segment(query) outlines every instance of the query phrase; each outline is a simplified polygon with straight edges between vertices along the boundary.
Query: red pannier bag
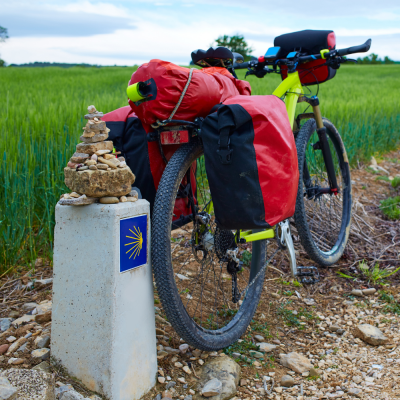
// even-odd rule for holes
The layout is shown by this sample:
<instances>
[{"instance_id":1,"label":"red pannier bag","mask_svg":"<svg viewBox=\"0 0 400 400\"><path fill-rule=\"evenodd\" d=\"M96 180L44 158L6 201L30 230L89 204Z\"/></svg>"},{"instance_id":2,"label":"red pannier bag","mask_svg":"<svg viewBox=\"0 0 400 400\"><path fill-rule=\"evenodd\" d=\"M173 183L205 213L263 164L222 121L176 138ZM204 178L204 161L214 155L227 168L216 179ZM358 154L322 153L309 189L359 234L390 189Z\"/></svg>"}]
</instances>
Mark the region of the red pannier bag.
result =
<instances>
[{"instance_id":1,"label":"red pannier bag","mask_svg":"<svg viewBox=\"0 0 400 400\"><path fill-rule=\"evenodd\" d=\"M216 223L222 229L246 229L269 228L294 214L299 175L296 147L284 102L276 96L236 96L225 101L218 111L208 116L202 124L201 135L204 147L205 165L215 212Z\"/></svg>"},{"instance_id":2,"label":"red pannier bag","mask_svg":"<svg viewBox=\"0 0 400 400\"><path fill-rule=\"evenodd\" d=\"M140 66L132 75L129 85L139 82L146 83L149 96L138 102L128 101L133 110L143 123L150 125L155 124L157 120L161 121L169 118L180 99L183 91L188 81L191 70L162 60L155 59ZM200 70L194 68L189 85L180 105L172 119L178 120L192 121L198 117L206 117L214 106L221 103L227 99L239 95L251 95L251 90L249 82L236 79L223 67L211 67Z\"/></svg>"},{"instance_id":3,"label":"red pannier bag","mask_svg":"<svg viewBox=\"0 0 400 400\"><path fill-rule=\"evenodd\" d=\"M166 165L161 155L158 142L148 142L147 137L147 133L153 130L150 126L143 124L133 111L130 106L126 106L103 115L102 119L110 130L109 135L110 140L112 140L117 151L120 151L126 162L136 177L134 185L140 190L143 198L149 201L151 211L153 208L156 193L161 177ZM186 191L182 190L181 196L176 200L173 221L181 220L192 213L189 199L183 195ZM162 146L164 154L168 161L180 144L170 144L166 146ZM195 199L196 188L194 184L192 188L193 198ZM182 182L182 188L187 184L186 176ZM196 182L193 175L191 181Z\"/></svg>"},{"instance_id":4,"label":"red pannier bag","mask_svg":"<svg viewBox=\"0 0 400 400\"><path fill-rule=\"evenodd\" d=\"M319 54L321 50L327 49L331 50L335 49L336 41L335 32L328 30L305 30L277 36L274 40L274 46L281 47L277 58L285 58L291 51L298 51L303 54L310 55ZM321 59L300 64L296 67L299 74L300 80L303 85L313 85L325 82L333 78L336 74L336 69L326 65L326 60ZM282 65L280 71L283 80L287 77L287 66Z\"/></svg>"}]
</instances>

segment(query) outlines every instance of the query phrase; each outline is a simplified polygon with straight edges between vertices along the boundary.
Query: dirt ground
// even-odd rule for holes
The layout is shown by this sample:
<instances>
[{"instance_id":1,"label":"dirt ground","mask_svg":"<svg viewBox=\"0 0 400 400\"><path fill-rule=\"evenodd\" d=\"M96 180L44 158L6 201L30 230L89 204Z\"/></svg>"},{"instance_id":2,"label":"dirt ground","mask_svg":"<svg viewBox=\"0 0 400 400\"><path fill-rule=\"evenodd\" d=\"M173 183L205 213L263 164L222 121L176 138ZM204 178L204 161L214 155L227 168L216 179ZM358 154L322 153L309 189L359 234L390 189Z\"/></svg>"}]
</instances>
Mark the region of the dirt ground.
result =
<instances>
[{"instance_id":1,"label":"dirt ground","mask_svg":"<svg viewBox=\"0 0 400 400\"><path fill-rule=\"evenodd\" d=\"M366 165L352 170L353 204L353 220L349 244L343 258L333 267L320 269L320 281L312 285L302 285L292 279L286 254L281 252L274 257L268 270L264 286L264 293L252 322L240 341L219 352L204 352L191 348L184 354L177 349L183 342L166 320L157 293L155 297L157 336L158 345L168 354L159 356L159 383L143 400L149 400L157 396L183 399L196 394L197 372L207 360L223 352L237 360L241 367L241 379L236 399L313 399L338 398L393 399L400 397L400 272L383 279L361 270L360 265L379 266L379 270L393 271L400 266L400 222L388 220L379 209L379 202L389 196L399 195L382 176L400 176L400 151L388 154L377 162L384 170L377 173ZM31 302L39 304L52 299L51 284L41 287L29 284L53 276L50 262L39 261L34 269L19 265L10 273L0 278L0 317L18 318L26 314L23 304ZM298 352L307 357L314 367L313 374L298 374L280 365L280 353ZM354 336L354 328L361 323L368 323L379 328L388 339L385 345L373 346ZM33 323L17 329L10 328L0 336L0 345L9 344L7 338L14 335L17 339L30 332L34 338L43 331L51 333L51 323ZM17 365L9 364L10 358L16 355L0 355L0 368L31 368L41 362L30 357L35 344L29 338L27 348L19 356L23 361ZM82 385L68 377L60 368L53 365L49 367L59 382L70 383L87 397L90 393ZM293 234L298 265L313 265L301 246L295 228ZM253 358L249 352L257 349L258 338L277 347L260 358ZM376 288L375 294L360 297L351 294L352 289ZM281 376L291 374L296 382L293 387L285 388L280 385Z\"/></svg>"}]
</instances>

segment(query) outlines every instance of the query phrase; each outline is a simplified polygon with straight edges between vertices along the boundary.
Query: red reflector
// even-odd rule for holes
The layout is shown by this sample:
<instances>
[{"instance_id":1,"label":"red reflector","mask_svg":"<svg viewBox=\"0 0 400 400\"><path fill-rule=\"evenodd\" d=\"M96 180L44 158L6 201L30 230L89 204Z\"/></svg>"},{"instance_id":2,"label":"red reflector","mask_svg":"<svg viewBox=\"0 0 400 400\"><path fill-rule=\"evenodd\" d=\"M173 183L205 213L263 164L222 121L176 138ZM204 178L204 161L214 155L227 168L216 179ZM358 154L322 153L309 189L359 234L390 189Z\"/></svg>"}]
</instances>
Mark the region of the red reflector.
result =
<instances>
[{"instance_id":1,"label":"red reflector","mask_svg":"<svg viewBox=\"0 0 400 400\"><path fill-rule=\"evenodd\" d=\"M332 32L328 34L327 41L328 46L329 50L331 50L335 48L336 44L336 39L335 34L336 33Z\"/></svg>"},{"instance_id":2,"label":"red reflector","mask_svg":"<svg viewBox=\"0 0 400 400\"><path fill-rule=\"evenodd\" d=\"M173 130L175 131L167 131L161 132L161 142L163 145L172 144L188 143L189 141L189 135L187 130L183 130L179 131L177 130Z\"/></svg>"},{"instance_id":3,"label":"red reflector","mask_svg":"<svg viewBox=\"0 0 400 400\"><path fill-rule=\"evenodd\" d=\"M265 60L264 56L260 56L258 59L258 61L262 63L262 62L266 61Z\"/></svg>"}]
</instances>

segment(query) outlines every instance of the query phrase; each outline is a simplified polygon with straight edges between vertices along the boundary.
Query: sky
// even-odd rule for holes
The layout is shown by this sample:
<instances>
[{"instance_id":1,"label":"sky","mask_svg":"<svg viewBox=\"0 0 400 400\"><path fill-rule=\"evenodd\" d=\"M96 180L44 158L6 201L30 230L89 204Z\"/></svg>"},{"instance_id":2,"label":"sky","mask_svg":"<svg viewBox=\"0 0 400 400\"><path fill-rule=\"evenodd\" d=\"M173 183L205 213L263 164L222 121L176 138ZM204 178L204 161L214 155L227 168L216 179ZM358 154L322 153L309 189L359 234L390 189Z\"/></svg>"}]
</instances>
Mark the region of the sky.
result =
<instances>
[{"instance_id":1,"label":"sky","mask_svg":"<svg viewBox=\"0 0 400 400\"><path fill-rule=\"evenodd\" d=\"M156 58L187 65L192 51L199 48L208 49L219 35L242 34L254 50L253 55L258 56L264 54L267 49L273 45L273 39L278 35L305 29L323 29L336 31L337 49L364 43L367 39L372 38L371 52L400 61L400 0L340 0L330 1L318 0L287 1L253 0L115 0L111 1L79 0L0 0L0 26L6 27L10 38L4 43L0 43L0 57L10 65L38 61L74 63L86 63L104 65L135 65Z\"/></svg>"}]
</instances>

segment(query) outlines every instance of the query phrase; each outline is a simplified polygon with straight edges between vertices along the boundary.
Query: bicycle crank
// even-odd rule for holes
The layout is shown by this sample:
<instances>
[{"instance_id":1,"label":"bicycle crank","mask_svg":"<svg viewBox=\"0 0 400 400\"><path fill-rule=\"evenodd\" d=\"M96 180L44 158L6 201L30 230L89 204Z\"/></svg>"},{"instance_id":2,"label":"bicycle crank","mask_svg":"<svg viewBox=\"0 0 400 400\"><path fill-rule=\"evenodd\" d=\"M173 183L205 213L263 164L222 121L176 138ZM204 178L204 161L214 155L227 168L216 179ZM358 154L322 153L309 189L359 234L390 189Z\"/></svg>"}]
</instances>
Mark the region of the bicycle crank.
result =
<instances>
[{"instance_id":1,"label":"bicycle crank","mask_svg":"<svg viewBox=\"0 0 400 400\"><path fill-rule=\"evenodd\" d=\"M278 235L278 229L277 232L277 238L279 246L283 249L287 249L289 254L289 259L292 277L298 279L301 283L306 284L313 284L319 281L319 273L317 268L313 266L308 267L302 266L297 267L295 251L293 242L290 231L290 225L289 220L286 219L278 224L280 229L279 236Z\"/></svg>"}]
</instances>

